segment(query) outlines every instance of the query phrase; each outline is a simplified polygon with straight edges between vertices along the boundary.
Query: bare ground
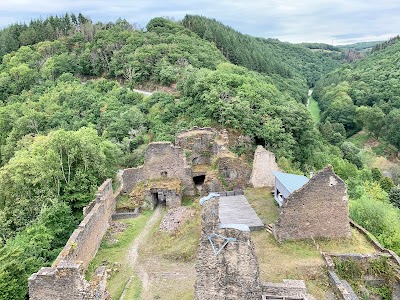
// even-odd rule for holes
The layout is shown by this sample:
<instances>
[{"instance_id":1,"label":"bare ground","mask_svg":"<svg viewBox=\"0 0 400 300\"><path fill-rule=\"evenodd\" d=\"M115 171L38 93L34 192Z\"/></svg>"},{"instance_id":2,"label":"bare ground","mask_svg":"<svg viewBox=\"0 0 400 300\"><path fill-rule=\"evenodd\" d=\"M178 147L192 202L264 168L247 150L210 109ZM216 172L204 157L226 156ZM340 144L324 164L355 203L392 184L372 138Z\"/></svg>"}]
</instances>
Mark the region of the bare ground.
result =
<instances>
[{"instance_id":1,"label":"bare ground","mask_svg":"<svg viewBox=\"0 0 400 300\"><path fill-rule=\"evenodd\" d=\"M132 280L136 275L140 279L142 286L140 297L135 299L151 300L156 299L174 300L177 299L186 300L193 299L194 292L195 272L195 261L188 262L178 258L167 258L159 251L157 251L157 243L161 242L157 237L158 230L165 208L157 207L152 216L147 222L144 228L133 242L126 257L126 263L130 266L133 271L131 277ZM119 300L128 300L130 282L128 282L122 295Z\"/></svg>"}]
</instances>

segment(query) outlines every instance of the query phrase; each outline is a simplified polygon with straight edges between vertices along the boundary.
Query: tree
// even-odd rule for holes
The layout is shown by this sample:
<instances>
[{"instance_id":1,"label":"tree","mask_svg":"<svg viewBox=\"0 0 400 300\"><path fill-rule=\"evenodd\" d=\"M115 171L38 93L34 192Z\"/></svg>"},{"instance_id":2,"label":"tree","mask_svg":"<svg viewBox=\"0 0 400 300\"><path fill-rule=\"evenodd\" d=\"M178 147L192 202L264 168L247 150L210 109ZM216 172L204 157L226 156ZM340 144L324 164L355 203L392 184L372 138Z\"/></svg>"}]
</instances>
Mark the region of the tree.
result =
<instances>
[{"instance_id":1,"label":"tree","mask_svg":"<svg viewBox=\"0 0 400 300\"><path fill-rule=\"evenodd\" d=\"M16 86L14 92L18 93L25 89L28 89L34 82L37 73L26 64L21 64L21 65L14 67L10 69L9 73L13 81L12 85Z\"/></svg>"},{"instance_id":2,"label":"tree","mask_svg":"<svg viewBox=\"0 0 400 300\"><path fill-rule=\"evenodd\" d=\"M360 169L361 169L363 165L361 160L358 154L360 151L360 149L350 142L344 142L340 147L343 153L345 159L354 164Z\"/></svg>"},{"instance_id":3,"label":"tree","mask_svg":"<svg viewBox=\"0 0 400 300\"><path fill-rule=\"evenodd\" d=\"M399 149L400 149L400 129L399 131L400 125L400 109L393 109L387 116L385 128L385 136L388 141L394 145Z\"/></svg>"},{"instance_id":4,"label":"tree","mask_svg":"<svg viewBox=\"0 0 400 300\"><path fill-rule=\"evenodd\" d=\"M379 183L383 190L389 193L394 186L394 184L391 178L384 176L379 182Z\"/></svg>"},{"instance_id":5,"label":"tree","mask_svg":"<svg viewBox=\"0 0 400 300\"><path fill-rule=\"evenodd\" d=\"M3 220L2 224L5 234L9 236L22 229L32 220L36 219L43 205L47 205L52 198L58 198L69 204L75 211L80 211L93 197L93 193L106 177L113 177L120 155L120 151L117 146L99 137L94 129L82 128L77 131L71 131L59 130L52 132L47 136L36 136L32 142L16 152L14 158L0 169L0 184L2 188L0 192L0 207L3 212Z\"/></svg>"},{"instance_id":6,"label":"tree","mask_svg":"<svg viewBox=\"0 0 400 300\"><path fill-rule=\"evenodd\" d=\"M364 127L373 133L377 137L381 134L381 130L384 125L384 121L385 115L383 111L379 107L375 106L373 107L361 106L356 109L355 118L357 123L362 127Z\"/></svg>"},{"instance_id":7,"label":"tree","mask_svg":"<svg viewBox=\"0 0 400 300\"><path fill-rule=\"evenodd\" d=\"M381 172L378 168L373 168L371 169L372 173L372 179L377 182L381 182L379 181L381 180L383 176Z\"/></svg>"},{"instance_id":8,"label":"tree","mask_svg":"<svg viewBox=\"0 0 400 300\"><path fill-rule=\"evenodd\" d=\"M400 187L398 186L392 188L389 193L389 200L392 204L398 208L400 208Z\"/></svg>"}]
</instances>

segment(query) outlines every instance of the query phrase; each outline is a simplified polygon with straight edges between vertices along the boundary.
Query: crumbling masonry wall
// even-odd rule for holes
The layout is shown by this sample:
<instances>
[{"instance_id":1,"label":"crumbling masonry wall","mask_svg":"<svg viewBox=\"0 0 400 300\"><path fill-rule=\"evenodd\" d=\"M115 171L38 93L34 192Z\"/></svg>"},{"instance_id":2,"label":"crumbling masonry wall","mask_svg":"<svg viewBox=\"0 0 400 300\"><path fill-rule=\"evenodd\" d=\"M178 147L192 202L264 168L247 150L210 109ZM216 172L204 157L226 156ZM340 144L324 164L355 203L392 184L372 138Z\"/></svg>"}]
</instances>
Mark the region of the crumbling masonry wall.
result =
<instances>
[{"instance_id":1,"label":"crumbling masonry wall","mask_svg":"<svg viewBox=\"0 0 400 300\"><path fill-rule=\"evenodd\" d=\"M154 142L149 144L145 154L145 161L143 166L136 168L131 168L123 170L122 179L123 183L122 192L126 193L131 191L139 182L150 179L169 178L180 179L185 188L185 195L194 195L194 186L191 174L191 168L187 165L183 149L173 145L169 142Z\"/></svg>"},{"instance_id":2,"label":"crumbling masonry wall","mask_svg":"<svg viewBox=\"0 0 400 300\"><path fill-rule=\"evenodd\" d=\"M277 222L274 226L274 234L278 241L303 239L320 237L325 238L337 238L350 237L349 211L346 185L333 171L332 167L328 166L320 172L315 175L310 181L301 188L290 195L285 201L281 209L280 216Z\"/></svg>"},{"instance_id":3,"label":"crumbling masonry wall","mask_svg":"<svg viewBox=\"0 0 400 300\"><path fill-rule=\"evenodd\" d=\"M249 184L251 173L251 169L247 162L237 157L232 157L227 156L223 157L219 157L218 166L219 173L224 181L228 186L228 190L243 189L249 186Z\"/></svg>"},{"instance_id":4,"label":"crumbling masonry wall","mask_svg":"<svg viewBox=\"0 0 400 300\"><path fill-rule=\"evenodd\" d=\"M102 239L109 226L112 214L115 213L115 194L113 194L112 183L111 179L107 179L98 189L95 200L84 209L84 218L77 228L70 237L67 243L51 267L47 267L41 268L38 272L31 275L29 279L29 295L31 300L60 300L107 299L108 295L106 288L106 278L107 276L105 268L101 268L97 269L91 282L87 282L84 277L84 273L90 262L96 254Z\"/></svg>"},{"instance_id":5,"label":"crumbling masonry wall","mask_svg":"<svg viewBox=\"0 0 400 300\"><path fill-rule=\"evenodd\" d=\"M219 199L214 199L204 203L202 215L202 233L197 258L196 269L195 300L217 300L221 299L238 300L248 300L261 299L261 291L258 262L256 256L254 246L251 240L249 231L241 231L237 229L219 229L218 206ZM233 242L229 242L216 257L208 238L212 233L216 233L220 235L237 239ZM215 242L217 249L221 246L224 241L216 237Z\"/></svg>"},{"instance_id":6,"label":"crumbling masonry wall","mask_svg":"<svg viewBox=\"0 0 400 300\"><path fill-rule=\"evenodd\" d=\"M142 175L142 166L135 168L128 168L123 170L121 178L122 178L122 193L129 193L139 182L143 180Z\"/></svg>"},{"instance_id":7,"label":"crumbling masonry wall","mask_svg":"<svg viewBox=\"0 0 400 300\"><path fill-rule=\"evenodd\" d=\"M253 167L250 182L254 187L274 187L275 178L273 172L280 170L276 162L275 156L273 152L268 151L263 147L259 145L256 149L254 156Z\"/></svg>"},{"instance_id":8,"label":"crumbling masonry wall","mask_svg":"<svg viewBox=\"0 0 400 300\"><path fill-rule=\"evenodd\" d=\"M182 131L177 135L175 144L180 147L186 150L185 154L188 164L195 165L207 165L211 164L211 157L216 154L217 148L215 142L217 136L217 132L211 128L202 128L194 127L193 129L189 130Z\"/></svg>"}]
</instances>

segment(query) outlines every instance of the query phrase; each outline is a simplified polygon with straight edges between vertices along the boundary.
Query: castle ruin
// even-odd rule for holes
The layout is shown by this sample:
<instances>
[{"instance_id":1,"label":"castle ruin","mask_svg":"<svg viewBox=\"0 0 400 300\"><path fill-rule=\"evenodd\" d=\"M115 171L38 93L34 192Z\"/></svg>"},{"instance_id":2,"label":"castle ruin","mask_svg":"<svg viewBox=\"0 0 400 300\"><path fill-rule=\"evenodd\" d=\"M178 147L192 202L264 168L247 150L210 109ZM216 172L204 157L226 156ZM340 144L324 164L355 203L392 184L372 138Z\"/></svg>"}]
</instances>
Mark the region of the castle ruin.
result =
<instances>
[{"instance_id":1,"label":"castle ruin","mask_svg":"<svg viewBox=\"0 0 400 300\"><path fill-rule=\"evenodd\" d=\"M195 300L244 300L285 299L308 300L315 300L309 293L308 295L304 280L283 280L283 283L261 282L260 277L259 267L254 245L251 239L250 230L248 226L241 224L221 224L221 220L219 219L220 201L218 194L211 194L201 199L199 203L203 205L202 214L202 233L198 250L196 266Z\"/></svg>"},{"instance_id":2,"label":"castle ruin","mask_svg":"<svg viewBox=\"0 0 400 300\"><path fill-rule=\"evenodd\" d=\"M99 267L95 272L90 282L85 280L85 272L89 264L96 254L102 239L109 226L112 214L115 212L115 200L119 191L113 192L111 179L107 179L99 188L96 194L96 198L84 209L84 218L77 228L70 237L67 243L54 262L51 267L42 267L38 272L31 275L29 279L29 296L31 300L60 300L64 299L73 300L82 300L86 299L101 300L108 299L109 295L106 287L107 277L106 267Z\"/></svg>"},{"instance_id":3,"label":"castle ruin","mask_svg":"<svg viewBox=\"0 0 400 300\"><path fill-rule=\"evenodd\" d=\"M262 187L273 187L275 180L273 172L280 170L276 162L275 154L269 151L260 145L258 145L254 154L253 167L250 182L255 188Z\"/></svg>"},{"instance_id":4,"label":"castle ruin","mask_svg":"<svg viewBox=\"0 0 400 300\"><path fill-rule=\"evenodd\" d=\"M224 191L228 189L241 189L248 186L251 170L248 163L234 155L228 148L229 138L226 132L221 133L211 128L202 128L194 127L193 129L180 132L176 138L175 145L169 142L154 142L149 144L145 154L144 164L136 168L130 168L123 170L122 177L123 181L122 192L130 194L133 205L139 207L146 204L152 209L159 203L165 203L168 208L180 206L182 196L192 196L198 193L204 194L210 192Z\"/></svg>"},{"instance_id":5,"label":"castle ruin","mask_svg":"<svg viewBox=\"0 0 400 300\"><path fill-rule=\"evenodd\" d=\"M250 230L245 228L238 229L232 228L220 228L218 215L219 205L219 198L209 200L204 203L202 214L202 234L198 251L196 267L195 300L241 299L246 300L261 299L261 289L258 263L253 244L250 237Z\"/></svg>"},{"instance_id":6,"label":"castle ruin","mask_svg":"<svg viewBox=\"0 0 400 300\"><path fill-rule=\"evenodd\" d=\"M304 185L299 189L293 192L283 203L278 221L274 224L273 229L274 235L278 241L293 240L313 238L348 238L351 234L350 230L349 207L346 185L333 171L332 166L329 166L324 169L315 175Z\"/></svg>"}]
</instances>

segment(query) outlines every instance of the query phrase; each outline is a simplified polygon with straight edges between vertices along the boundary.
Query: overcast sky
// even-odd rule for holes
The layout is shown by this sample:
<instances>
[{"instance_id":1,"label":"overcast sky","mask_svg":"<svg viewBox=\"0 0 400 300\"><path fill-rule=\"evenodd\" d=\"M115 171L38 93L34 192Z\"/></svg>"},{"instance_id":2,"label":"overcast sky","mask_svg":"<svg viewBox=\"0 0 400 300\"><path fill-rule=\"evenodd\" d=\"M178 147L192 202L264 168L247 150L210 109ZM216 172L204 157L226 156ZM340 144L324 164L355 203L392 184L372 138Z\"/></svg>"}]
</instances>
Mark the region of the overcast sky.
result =
<instances>
[{"instance_id":1,"label":"overcast sky","mask_svg":"<svg viewBox=\"0 0 400 300\"><path fill-rule=\"evenodd\" d=\"M120 17L144 27L151 18L161 16L173 17L177 20L181 19L187 14L197 14L216 19L232 27L241 32L255 36L277 38L284 41L297 42L323 42L335 45L362 41L385 40L400 33L400 1L396 0L251 0L200 0L196 1L160 0L149 1L143 0L38 0L34 1L24 0L0 0L0 28L16 22L28 22L32 19L68 12L81 13L95 21L114 21Z\"/></svg>"}]
</instances>

